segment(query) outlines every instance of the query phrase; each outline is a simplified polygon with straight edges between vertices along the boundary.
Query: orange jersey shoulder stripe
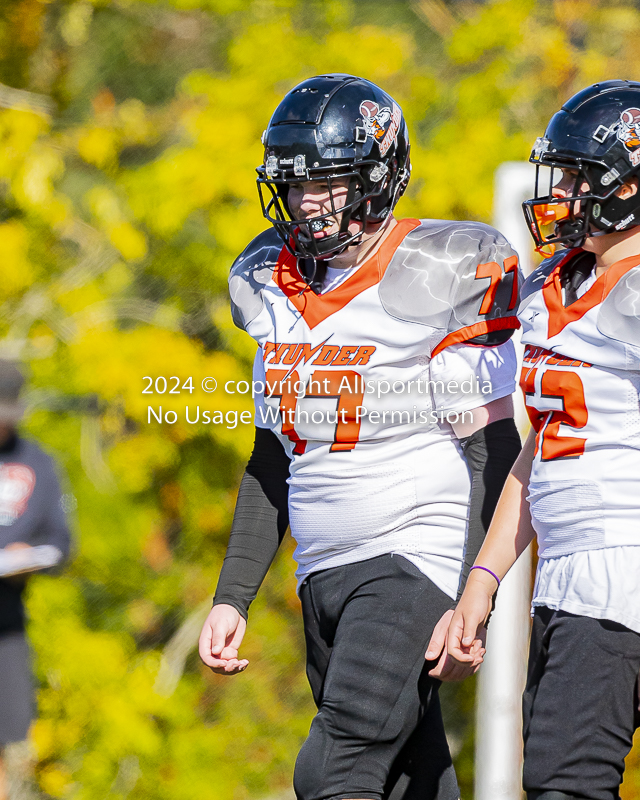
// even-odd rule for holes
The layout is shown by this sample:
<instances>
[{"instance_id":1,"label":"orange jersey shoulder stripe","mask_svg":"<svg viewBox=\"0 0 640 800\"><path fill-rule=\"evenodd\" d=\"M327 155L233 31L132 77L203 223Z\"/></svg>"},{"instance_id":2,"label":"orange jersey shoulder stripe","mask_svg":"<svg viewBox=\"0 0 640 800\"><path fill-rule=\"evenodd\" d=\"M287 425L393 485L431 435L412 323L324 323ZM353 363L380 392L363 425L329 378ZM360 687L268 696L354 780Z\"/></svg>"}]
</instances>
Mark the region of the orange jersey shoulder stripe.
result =
<instances>
[{"instance_id":1,"label":"orange jersey shoulder stripe","mask_svg":"<svg viewBox=\"0 0 640 800\"><path fill-rule=\"evenodd\" d=\"M520 323L516 315L479 322L474 324L460 329L449 334L435 347L432 353L432 357L434 357L448 347L455 344L463 343L478 336L494 331L508 329L519 329Z\"/></svg>"}]
</instances>

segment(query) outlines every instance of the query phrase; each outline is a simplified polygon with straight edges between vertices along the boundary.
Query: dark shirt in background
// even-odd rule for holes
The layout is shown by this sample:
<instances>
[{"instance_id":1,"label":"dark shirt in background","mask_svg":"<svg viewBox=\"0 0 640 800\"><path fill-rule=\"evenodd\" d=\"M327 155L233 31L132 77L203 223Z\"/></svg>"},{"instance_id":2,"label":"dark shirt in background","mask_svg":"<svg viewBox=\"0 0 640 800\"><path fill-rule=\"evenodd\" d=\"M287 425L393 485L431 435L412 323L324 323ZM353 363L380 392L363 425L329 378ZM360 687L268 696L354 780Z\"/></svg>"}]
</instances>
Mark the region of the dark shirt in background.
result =
<instances>
[{"instance_id":1,"label":"dark shirt in background","mask_svg":"<svg viewBox=\"0 0 640 800\"><path fill-rule=\"evenodd\" d=\"M14 542L22 542L31 546L50 545L57 547L66 559L70 549L70 533L63 505L63 499L53 460L33 442L14 435L0 447L0 549ZM22 593L25 586L0 577L0 634L23 631L25 623Z\"/></svg>"}]
</instances>

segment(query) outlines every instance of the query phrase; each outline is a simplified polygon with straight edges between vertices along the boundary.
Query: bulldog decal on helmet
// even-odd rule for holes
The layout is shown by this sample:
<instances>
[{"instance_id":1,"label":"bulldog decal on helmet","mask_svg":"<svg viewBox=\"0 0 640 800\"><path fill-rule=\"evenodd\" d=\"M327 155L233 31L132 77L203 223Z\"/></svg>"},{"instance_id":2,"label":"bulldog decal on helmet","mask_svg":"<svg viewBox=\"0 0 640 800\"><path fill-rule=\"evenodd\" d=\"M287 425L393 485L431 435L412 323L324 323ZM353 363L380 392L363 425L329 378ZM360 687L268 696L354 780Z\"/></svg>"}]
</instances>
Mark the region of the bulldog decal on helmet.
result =
<instances>
[{"instance_id":1,"label":"bulldog decal on helmet","mask_svg":"<svg viewBox=\"0 0 640 800\"><path fill-rule=\"evenodd\" d=\"M619 120L615 124L611 130L614 130L619 141L621 141L630 152L630 161L636 167L640 162L640 108L633 108L629 108L621 112Z\"/></svg>"},{"instance_id":2,"label":"bulldog decal on helmet","mask_svg":"<svg viewBox=\"0 0 640 800\"><path fill-rule=\"evenodd\" d=\"M396 138L402 117L399 107L393 103L393 110L387 106L380 109L376 102L369 100L365 100L360 105L359 109L363 119L363 123L366 133L377 140L381 156L385 155Z\"/></svg>"}]
</instances>

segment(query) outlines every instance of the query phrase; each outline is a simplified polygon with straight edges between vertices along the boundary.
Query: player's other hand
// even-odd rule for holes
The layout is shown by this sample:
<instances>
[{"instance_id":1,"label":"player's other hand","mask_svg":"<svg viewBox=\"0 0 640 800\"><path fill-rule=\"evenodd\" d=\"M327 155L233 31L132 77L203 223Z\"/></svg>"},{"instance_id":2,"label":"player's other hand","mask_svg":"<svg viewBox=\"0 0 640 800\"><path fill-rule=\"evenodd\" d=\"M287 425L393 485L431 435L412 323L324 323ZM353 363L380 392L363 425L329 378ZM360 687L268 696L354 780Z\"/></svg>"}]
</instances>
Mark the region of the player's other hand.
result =
<instances>
[{"instance_id":1,"label":"player's other hand","mask_svg":"<svg viewBox=\"0 0 640 800\"><path fill-rule=\"evenodd\" d=\"M460 681L476 672L482 662L484 654L484 643L475 646L472 651L473 659L467 663L461 663L452 659L448 652L447 643L449 627L454 614L453 609L446 612L437 623L429 643L425 656L426 661L437 661L436 665L429 671L429 675L442 681Z\"/></svg>"},{"instance_id":2,"label":"player's other hand","mask_svg":"<svg viewBox=\"0 0 640 800\"><path fill-rule=\"evenodd\" d=\"M492 601L495 583L491 584L492 578L485 580L483 575L477 576L477 571L470 576L462 596L451 618L447 635L447 648L450 658L456 663L463 665L476 664L479 652L484 653L484 647L486 640L486 624L492 609Z\"/></svg>"},{"instance_id":3,"label":"player's other hand","mask_svg":"<svg viewBox=\"0 0 640 800\"><path fill-rule=\"evenodd\" d=\"M217 674L226 675L234 675L243 671L249 663L246 659L238 659L238 650L243 639L246 628L246 621L233 606L221 604L213 607L204 623L199 640L199 653L201 660Z\"/></svg>"}]
</instances>

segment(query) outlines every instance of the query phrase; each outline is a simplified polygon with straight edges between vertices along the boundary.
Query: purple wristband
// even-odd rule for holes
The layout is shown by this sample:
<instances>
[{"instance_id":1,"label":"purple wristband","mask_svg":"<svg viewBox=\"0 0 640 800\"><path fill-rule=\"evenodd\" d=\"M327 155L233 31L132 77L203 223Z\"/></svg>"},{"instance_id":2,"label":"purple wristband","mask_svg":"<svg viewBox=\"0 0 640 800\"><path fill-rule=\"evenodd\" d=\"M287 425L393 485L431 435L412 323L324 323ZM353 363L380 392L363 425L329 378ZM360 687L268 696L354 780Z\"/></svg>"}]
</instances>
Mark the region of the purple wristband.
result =
<instances>
[{"instance_id":1,"label":"purple wristband","mask_svg":"<svg viewBox=\"0 0 640 800\"><path fill-rule=\"evenodd\" d=\"M487 568L483 566L477 565L475 565L471 567L470 571L474 569L479 569L484 571L490 574L496 581L499 587L501 582L500 580L494 572Z\"/></svg>"}]
</instances>

